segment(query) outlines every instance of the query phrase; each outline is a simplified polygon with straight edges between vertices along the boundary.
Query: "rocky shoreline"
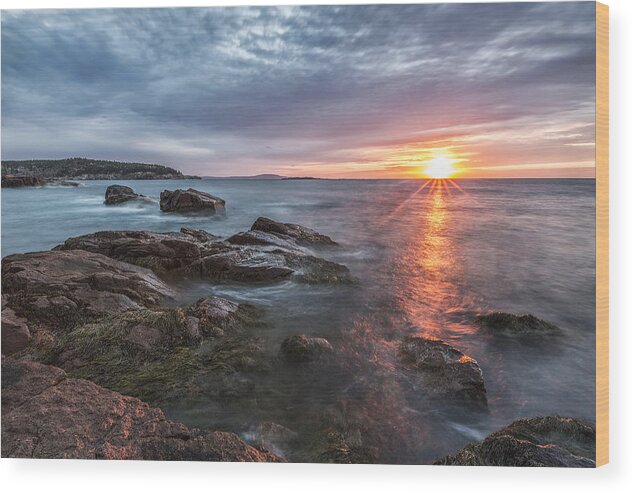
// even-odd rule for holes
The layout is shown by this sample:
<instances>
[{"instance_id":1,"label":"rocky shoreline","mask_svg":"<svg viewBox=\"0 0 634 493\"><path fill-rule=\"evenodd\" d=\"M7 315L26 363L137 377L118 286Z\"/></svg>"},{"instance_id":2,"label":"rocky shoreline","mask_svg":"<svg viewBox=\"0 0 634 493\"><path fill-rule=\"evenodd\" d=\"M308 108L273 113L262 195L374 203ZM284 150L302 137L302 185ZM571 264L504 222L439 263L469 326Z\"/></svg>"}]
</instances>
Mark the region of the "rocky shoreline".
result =
<instances>
[{"instance_id":1,"label":"rocky shoreline","mask_svg":"<svg viewBox=\"0 0 634 493\"><path fill-rule=\"evenodd\" d=\"M232 433L193 430L167 419L162 411L136 399L106 389L86 380L71 378L62 369L25 360L15 360L2 357L2 457L35 458L146 460L191 460L249 462L281 462L280 458L273 454L249 445Z\"/></svg>"},{"instance_id":2,"label":"rocky shoreline","mask_svg":"<svg viewBox=\"0 0 634 493\"><path fill-rule=\"evenodd\" d=\"M1 182L1 188L15 188L28 187L43 186L47 184L48 180L38 176L10 175L2 175Z\"/></svg>"},{"instance_id":3,"label":"rocky shoreline","mask_svg":"<svg viewBox=\"0 0 634 493\"><path fill-rule=\"evenodd\" d=\"M179 232L103 231L72 238L49 251L12 255L2 258L2 456L7 457L259 461L283 461L288 448L303 447L305 460L324 462L381 462L381 452L362 439L364 426L330 409L309 439L315 443L301 444L296 432L274 422L259 423L249 444L233 433L191 429L167 419L160 408L176 401L194 402L202 396L218 399L248 399L259 380L274 372L311 368L316 371L338 363L338 345L322 337L299 333L284 338L276 356L265 350L265 313L261 307L218 296L205 296L190 304L176 305L178 282L198 280L220 285L224 283L271 284L289 282L338 286L358 283L348 268L321 256L341 247L331 238L300 225L279 222L260 216L248 230L222 238L200 229L182 228ZM517 421L482 441L436 462L444 464L589 467L593 465L593 427L572 418L544 417ZM477 361L445 341L410 335L395 346L394 362L415 391L431 401L452 402L469 412L488 413L485 379ZM474 325L496 336L541 337L562 332L555 326L532 316L494 313L477 316ZM132 189L110 189L115 203L139 199Z\"/></svg>"}]
</instances>

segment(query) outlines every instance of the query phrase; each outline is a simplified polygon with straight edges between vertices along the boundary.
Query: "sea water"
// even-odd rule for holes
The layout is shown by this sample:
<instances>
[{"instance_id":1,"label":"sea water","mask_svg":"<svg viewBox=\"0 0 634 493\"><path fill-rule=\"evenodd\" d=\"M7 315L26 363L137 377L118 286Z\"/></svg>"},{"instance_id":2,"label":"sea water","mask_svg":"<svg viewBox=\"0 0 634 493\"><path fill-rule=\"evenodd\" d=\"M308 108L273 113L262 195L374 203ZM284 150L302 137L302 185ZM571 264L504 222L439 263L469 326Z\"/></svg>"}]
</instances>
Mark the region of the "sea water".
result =
<instances>
[{"instance_id":1,"label":"sea water","mask_svg":"<svg viewBox=\"0 0 634 493\"><path fill-rule=\"evenodd\" d=\"M363 430L364 440L382 448L382 461L401 463L428 463L521 417L557 414L595 420L595 180L463 180L436 182L413 180L208 180L176 181L117 181L152 199L111 206L102 204L108 181L83 181L79 187L52 186L2 190L2 255L50 249L70 237L102 230L178 231L183 226L203 229L223 237L248 229L258 216L305 225L331 237L342 246L323 255L348 266L360 282L353 286L300 285L291 281L269 285L183 283L178 286L181 303L188 303L204 295L215 294L265 307L267 327L260 335L272 356L278 351L280 342L291 333L327 337L336 348L340 364L322 369L286 367L258 376L249 403L216 397L167 407L166 414L191 426L232 431L248 438L257 424L267 420L280 423L307 437L317 428L324 414L336 410ZM489 412L459 412L426 399L398 366L398 345L404 336L416 334L439 337L480 362L489 401ZM563 338L529 342L482 333L473 322L475 315L492 311L530 313L562 327ZM227 210L224 216L195 216L161 213L157 202L161 190L192 187L226 199ZM289 459L302 460L290 452Z\"/></svg>"}]
</instances>

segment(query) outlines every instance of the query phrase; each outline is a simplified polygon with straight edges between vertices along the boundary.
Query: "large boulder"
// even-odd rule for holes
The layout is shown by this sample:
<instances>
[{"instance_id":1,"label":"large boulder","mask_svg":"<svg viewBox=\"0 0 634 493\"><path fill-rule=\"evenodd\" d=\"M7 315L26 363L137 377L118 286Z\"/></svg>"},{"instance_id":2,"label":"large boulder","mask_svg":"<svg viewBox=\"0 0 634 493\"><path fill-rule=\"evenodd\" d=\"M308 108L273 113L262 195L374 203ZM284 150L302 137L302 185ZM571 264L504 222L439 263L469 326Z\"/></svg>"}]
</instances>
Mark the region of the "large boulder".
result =
<instances>
[{"instance_id":1,"label":"large boulder","mask_svg":"<svg viewBox=\"0 0 634 493\"><path fill-rule=\"evenodd\" d=\"M319 233L309 228L300 225L289 223L282 223L263 217L259 217L254 223L249 231L236 234L228 239L230 243L246 245L266 245L275 246L293 249L298 246L313 247L335 246L337 243L327 236Z\"/></svg>"},{"instance_id":2,"label":"large boulder","mask_svg":"<svg viewBox=\"0 0 634 493\"><path fill-rule=\"evenodd\" d=\"M344 265L315 256L307 254L301 254L285 251L279 249L272 251L272 254L276 254L281 256L286 267L293 270L293 279L308 284L355 284L356 280L348 268Z\"/></svg>"},{"instance_id":3,"label":"large boulder","mask_svg":"<svg viewBox=\"0 0 634 493\"><path fill-rule=\"evenodd\" d=\"M245 245L231 243L201 230L182 228L180 232L157 233L144 231L104 231L68 239L65 243L55 248L59 250L82 249L151 269L161 277L199 279L222 282L273 282L291 278L304 283L353 283L354 279L346 266L298 250L294 247Z\"/></svg>"},{"instance_id":4,"label":"large boulder","mask_svg":"<svg viewBox=\"0 0 634 493\"><path fill-rule=\"evenodd\" d=\"M283 249L267 250L245 247L220 247L215 253L205 256L193 263L185 269L186 277L206 279L216 281L259 282L273 282L292 278L297 281L313 284L321 283L344 284L355 282L347 267L315 256L296 253Z\"/></svg>"},{"instance_id":5,"label":"large boulder","mask_svg":"<svg viewBox=\"0 0 634 493\"><path fill-rule=\"evenodd\" d=\"M186 190L178 189L174 191L166 190L162 191L160 195L160 209L164 212L203 212L211 214L222 213L225 211L225 201L208 193L190 188Z\"/></svg>"},{"instance_id":6,"label":"large boulder","mask_svg":"<svg viewBox=\"0 0 634 493\"><path fill-rule=\"evenodd\" d=\"M106 189L105 196L105 205L113 205L122 203L143 198L145 197L134 192L134 191L131 187L120 185L111 185Z\"/></svg>"},{"instance_id":7,"label":"large boulder","mask_svg":"<svg viewBox=\"0 0 634 493\"><path fill-rule=\"evenodd\" d=\"M2 258L2 291L7 307L28 321L30 330L35 326L58 330L105 315L132 309L155 306L174 296L173 291L149 270L112 259L106 256L81 250L51 251L12 255Z\"/></svg>"},{"instance_id":8,"label":"large boulder","mask_svg":"<svg viewBox=\"0 0 634 493\"><path fill-rule=\"evenodd\" d=\"M2 354L9 355L20 351L26 348L31 338L31 336L26 319L17 316L13 310L9 308L3 308L1 315L1 330Z\"/></svg>"},{"instance_id":9,"label":"large boulder","mask_svg":"<svg viewBox=\"0 0 634 493\"><path fill-rule=\"evenodd\" d=\"M554 416L519 419L502 429L491 434L480 443L471 444L454 454L440 459L434 464L445 465L535 467L595 467L596 432L593 426L575 418Z\"/></svg>"},{"instance_id":10,"label":"large boulder","mask_svg":"<svg viewBox=\"0 0 634 493\"><path fill-rule=\"evenodd\" d=\"M206 246L210 242L220 239L203 231L184 228L179 232L156 233L145 231L103 231L67 239L64 243L55 248L61 250L74 250L78 249L101 254L116 259L151 269L157 274L164 277L179 276L179 271L185 268L203 256L206 252Z\"/></svg>"},{"instance_id":11,"label":"large boulder","mask_svg":"<svg viewBox=\"0 0 634 493\"><path fill-rule=\"evenodd\" d=\"M47 184L47 180L41 177L33 176L4 175L3 175L2 174L1 181L1 188L16 188L28 186L42 186Z\"/></svg>"},{"instance_id":12,"label":"large boulder","mask_svg":"<svg viewBox=\"0 0 634 493\"><path fill-rule=\"evenodd\" d=\"M482 372L476 360L466 355L454 347L441 340L419 336L405 337L399 348L399 359L405 369L411 372L418 388L431 396L438 396L470 406L474 405L479 407L486 408L487 404L486 392Z\"/></svg>"},{"instance_id":13,"label":"large boulder","mask_svg":"<svg viewBox=\"0 0 634 493\"><path fill-rule=\"evenodd\" d=\"M70 378L62 369L27 361L18 361L2 358L2 456L16 458L42 458L180 460L231 461L281 461L275 455L248 445L233 433L219 432L203 433L167 419L162 411L139 400L103 388L86 380Z\"/></svg>"},{"instance_id":14,"label":"large boulder","mask_svg":"<svg viewBox=\"0 0 634 493\"><path fill-rule=\"evenodd\" d=\"M480 328L488 331L494 334L503 335L524 337L541 336L558 336L562 334L561 329L555 325L540 319L530 314L518 315L501 312L494 312L483 315L476 316L476 322Z\"/></svg>"},{"instance_id":15,"label":"large boulder","mask_svg":"<svg viewBox=\"0 0 634 493\"><path fill-rule=\"evenodd\" d=\"M309 362L318 360L333 353L333 349L331 345L326 339L317 337L311 337L304 335L293 335L284 339L280 347L281 353L285 360L292 362Z\"/></svg>"},{"instance_id":16,"label":"large boulder","mask_svg":"<svg viewBox=\"0 0 634 493\"><path fill-rule=\"evenodd\" d=\"M264 249L271 249L280 248L292 251L303 251L292 238L284 238L280 236L260 231L248 230L250 231L236 233L227 239L227 242L236 245L252 246Z\"/></svg>"}]
</instances>

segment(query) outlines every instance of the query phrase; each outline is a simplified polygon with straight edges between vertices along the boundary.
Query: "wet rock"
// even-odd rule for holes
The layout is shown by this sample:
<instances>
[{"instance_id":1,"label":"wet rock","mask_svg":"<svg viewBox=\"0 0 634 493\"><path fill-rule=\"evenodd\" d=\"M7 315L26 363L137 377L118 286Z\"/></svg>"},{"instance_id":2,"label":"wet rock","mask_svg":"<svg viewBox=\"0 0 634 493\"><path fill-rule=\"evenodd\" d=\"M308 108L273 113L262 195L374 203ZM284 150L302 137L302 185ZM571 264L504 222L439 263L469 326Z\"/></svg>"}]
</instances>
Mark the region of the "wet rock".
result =
<instances>
[{"instance_id":1,"label":"wet rock","mask_svg":"<svg viewBox=\"0 0 634 493\"><path fill-rule=\"evenodd\" d=\"M362 409L357 405L350 405L344 401L340 401L334 406L330 407L324 411L319 420L317 428L307 439L302 441L304 449L299 451L300 456L305 460L312 462L347 464L372 464L381 463L382 458L380 448L368 443L374 440L367 440L372 433L374 423L370 424Z\"/></svg>"},{"instance_id":2,"label":"wet rock","mask_svg":"<svg viewBox=\"0 0 634 493\"><path fill-rule=\"evenodd\" d=\"M160 195L160 209L164 212L205 212L210 214L223 213L225 210L225 201L222 199L204 192L198 191L192 188L186 190L178 189L174 191L164 190Z\"/></svg>"},{"instance_id":3,"label":"wet rock","mask_svg":"<svg viewBox=\"0 0 634 493\"><path fill-rule=\"evenodd\" d=\"M237 234L228 239L230 243L246 245L269 245L292 249L298 246L318 247L321 246L334 246L338 244L329 237L321 234L309 228L300 225L289 223L282 223L263 217L259 217L254 223L249 231Z\"/></svg>"},{"instance_id":4,"label":"wet rock","mask_svg":"<svg viewBox=\"0 0 634 493\"><path fill-rule=\"evenodd\" d=\"M145 197L134 192L134 191L131 187L120 185L111 185L107 187L105 194L105 205L113 205L122 203L143 198Z\"/></svg>"},{"instance_id":5,"label":"wet rock","mask_svg":"<svg viewBox=\"0 0 634 493\"><path fill-rule=\"evenodd\" d=\"M201 229L196 229L192 228L182 227L180 230L181 233L192 238L197 241L204 244L219 241L221 238L206 231Z\"/></svg>"},{"instance_id":6,"label":"wet rock","mask_svg":"<svg viewBox=\"0 0 634 493\"><path fill-rule=\"evenodd\" d=\"M295 242L295 241L289 238L282 238L279 236L264 232L258 231L247 231L245 232L240 232L228 238L227 241L232 244L237 245L244 245L287 249L291 251L301 250Z\"/></svg>"},{"instance_id":7,"label":"wet rock","mask_svg":"<svg viewBox=\"0 0 634 493\"><path fill-rule=\"evenodd\" d=\"M25 319L17 316L13 310L9 308L4 308L1 315L2 354L9 355L20 351L26 348L31 338L31 335Z\"/></svg>"},{"instance_id":8,"label":"wet rock","mask_svg":"<svg viewBox=\"0 0 634 493\"><path fill-rule=\"evenodd\" d=\"M130 310L81 325L59 334L53 334L52 339L34 340L28 349L28 354L31 359L67 370L71 376L90 380L109 389L143 399L153 404L162 403L188 391L187 386L201 366L196 350L200 345L201 337L191 332L186 315L180 309L140 309Z\"/></svg>"},{"instance_id":9,"label":"wet rock","mask_svg":"<svg viewBox=\"0 0 634 493\"><path fill-rule=\"evenodd\" d=\"M3 175L1 178L1 188L16 188L34 186L42 186L47 184L47 180L41 177L33 176L4 175Z\"/></svg>"},{"instance_id":10,"label":"wet rock","mask_svg":"<svg viewBox=\"0 0 634 493\"><path fill-rule=\"evenodd\" d=\"M242 246L223 241L205 231L182 228L180 232L157 233L145 231L106 231L70 238L56 248L60 250L82 249L151 269L161 277L179 279L200 279L222 282L275 282L291 278L300 282L340 284L354 283L354 279L347 267L300 251L279 247Z\"/></svg>"},{"instance_id":11,"label":"wet rock","mask_svg":"<svg viewBox=\"0 0 634 493\"><path fill-rule=\"evenodd\" d=\"M423 391L433 395L455 400L464 405L483 407L487 406L486 392L481 369L475 360L443 341L436 339L417 336L411 336L404 339L399 348L399 358L404 367L412 372L417 386Z\"/></svg>"},{"instance_id":12,"label":"wet rock","mask_svg":"<svg viewBox=\"0 0 634 493\"><path fill-rule=\"evenodd\" d=\"M205 337L213 336L216 337L238 333L244 326L254 326L259 324L264 314L262 310L252 305L238 303L225 298L214 296L208 296L200 299L188 308L187 313L194 319L199 332Z\"/></svg>"},{"instance_id":13,"label":"wet rock","mask_svg":"<svg viewBox=\"0 0 634 493\"><path fill-rule=\"evenodd\" d=\"M174 295L171 289L160 280L149 270L112 259L102 255L81 250L39 252L7 256L2 259L2 290L8 307L15 311L17 315L26 319L32 332L34 326L58 330L67 328L100 316L148 306L155 306Z\"/></svg>"},{"instance_id":14,"label":"wet rock","mask_svg":"<svg viewBox=\"0 0 634 493\"><path fill-rule=\"evenodd\" d=\"M286 266L284 256L260 251L253 249L220 246L215 253L203 257L186 267L184 271L187 277L204 279L216 281L259 282L273 282L289 278L294 274L294 270Z\"/></svg>"},{"instance_id":15,"label":"wet rock","mask_svg":"<svg viewBox=\"0 0 634 493\"><path fill-rule=\"evenodd\" d=\"M267 250L245 247L232 247L220 246L215 253L205 256L184 269L187 277L204 279L216 281L255 282L273 282L290 279L300 282L312 284L324 283L333 284L353 284L355 280L346 266L310 255L291 252L284 249Z\"/></svg>"},{"instance_id":16,"label":"wet rock","mask_svg":"<svg viewBox=\"0 0 634 493\"><path fill-rule=\"evenodd\" d=\"M353 284L355 280L346 266L307 254L292 252L286 249L264 250L248 247L233 246L225 242L215 244L213 248L209 248L201 258L181 270L181 275L190 278L224 282L274 282L290 279L304 283Z\"/></svg>"},{"instance_id":17,"label":"wet rock","mask_svg":"<svg viewBox=\"0 0 634 493\"><path fill-rule=\"evenodd\" d=\"M482 328L496 334L501 334L515 336L557 336L562 334L561 329L555 325L540 319L530 314L518 315L501 312L495 312L484 315L476 316L476 323Z\"/></svg>"},{"instance_id":18,"label":"wet rock","mask_svg":"<svg viewBox=\"0 0 634 493\"><path fill-rule=\"evenodd\" d=\"M282 356L289 362L306 362L315 361L333 353L333 349L331 345L326 339L317 337L311 337L304 335L294 335L284 339L280 348Z\"/></svg>"},{"instance_id":19,"label":"wet rock","mask_svg":"<svg viewBox=\"0 0 634 493\"><path fill-rule=\"evenodd\" d=\"M61 369L32 362L2 359L2 457L21 458L141 459L150 460L262 461L281 461L277 456L250 446L233 434L224 432L202 433L168 420L160 409L153 408L140 400L113 392L86 380L70 378Z\"/></svg>"},{"instance_id":20,"label":"wet rock","mask_svg":"<svg viewBox=\"0 0 634 493\"><path fill-rule=\"evenodd\" d=\"M274 254L281 254L287 267L293 270L293 279L304 283L313 284L354 284L356 281L347 266L310 255L298 254L291 252L281 252L277 250L272 252Z\"/></svg>"},{"instance_id":21,"label":"wet rock","mask_svg":"<svg viewBox=\"0 0 634 493\"><path fill-rule=\"evenodd\" d=\"M173 402L186 396L194 397L204 392L210 379L217 385L225 373L260 371L267 368L263 351L256 338L249 335L248 330L260 326L261 309L217 297L202 299L187 308L167 308L133 309L101 318L33 341L26 352L31 359L62 368L72 376L90 380L109 389L140 398L155 405ZM233 384L227 379L227 385ZM213 392L222 392L216 388Z\"/></svg>"},{"instance_id":22,"label":"wet rock","mask_svg":"<svg viewBox=\"0 0 634 493\"><path fill-rule=\"evenodd\" d=\"M119 260L150 269L160 276L167 277L174 275L178 277L178 270L186 267L201 258L205 243L200 241L200 234L195 235L190 234L198 230L185 230L189 233L179 232L157 233L145 231L104 231L67 239L64 243L55 248L61 250L83 250L100 254Z\"/></svg>"},{"instance_id":23,"label":"wet rock","mask_svg":"<svg viewBox=\"0 0 634 493\"><path fill-rule=\"evenodd\" d=\"M343 433L334 429L322 430L326 437L320 451L316 456L315 460L322 463L349 464L375 464L380 463L380 453L377 448L364 445L360 431L356 429L356 433Z\"/></svg>"},{"instance_id":24,"label":"wet rock","mask_svg":"<svg viewBox=\"0 0 634 493\"><path fill-rule=\"evenodd\" d=\"M520 419L490 435L481 442L467 446L455 454L439 459L435 464L446 465L534 467L595 467L596 432L593 426L575 418L551 416Z\"/></svg>"},{"instance_id":25,"label":"wet rock","mask_svg":"<svg viewBox=\"0 0 634 493\"><path fill-rule=\"evenodd\" d=\"M251 227L251 231L259 231L272 234L277 236L293 238L298 244L305 245L318 245L333 246L337 244L330 237L321 234L309 228L300 225L289 223L280 223L264 217L259 217Z\"/></svg>"}]
</instances>

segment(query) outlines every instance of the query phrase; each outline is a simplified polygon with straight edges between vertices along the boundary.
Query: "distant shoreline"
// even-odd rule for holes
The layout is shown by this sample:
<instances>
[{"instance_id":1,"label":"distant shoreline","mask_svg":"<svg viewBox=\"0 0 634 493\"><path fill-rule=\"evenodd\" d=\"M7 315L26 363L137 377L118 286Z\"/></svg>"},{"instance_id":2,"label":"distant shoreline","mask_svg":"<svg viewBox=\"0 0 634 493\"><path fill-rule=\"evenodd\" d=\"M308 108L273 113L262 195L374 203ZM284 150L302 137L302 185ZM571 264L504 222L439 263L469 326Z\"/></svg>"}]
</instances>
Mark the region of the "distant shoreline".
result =
<instances>
[{"instance_id":1,"label":"distant shoreline","mask_svg":"<svg viewBox=\"0 0 634 493\"><path fill-rule=\"evenodd\" d=\"M7 177L35 177L44 181L59 180L149 180L172 179L200 179L200 177L191 175L185 175L180 171L167 166L155 164L101 160L78 157L74 157L56 160L2 160L2 174L3 180Z\"/></svg>"},{"instance_id":2,"label":"distant shoreline","mask_svg":"<svg viewBox=\"0 0 634 493\"><path fill-rule=\"evenodd\" d=\"M277 179L265 178L258 178L247 176L243 177L237 176L202 176L201 180L221 180L244 181L300 181L304 180L309 181L315 180L316 181L429 181L434 178L281 178ZM529 180L533 181L548 180L589 180L596 181L595 177L574 176L570 177L566 176L556 176L554 177L508 177L486 178L450 178L451 181L493 181L504 180L509 181L520 180L524 181Z\"/></svg>"}]
</instances>

